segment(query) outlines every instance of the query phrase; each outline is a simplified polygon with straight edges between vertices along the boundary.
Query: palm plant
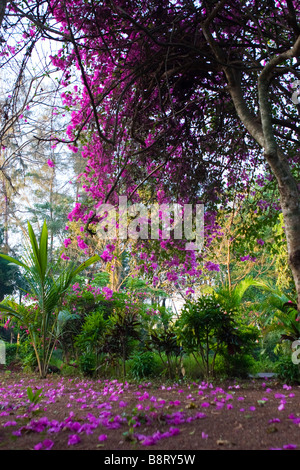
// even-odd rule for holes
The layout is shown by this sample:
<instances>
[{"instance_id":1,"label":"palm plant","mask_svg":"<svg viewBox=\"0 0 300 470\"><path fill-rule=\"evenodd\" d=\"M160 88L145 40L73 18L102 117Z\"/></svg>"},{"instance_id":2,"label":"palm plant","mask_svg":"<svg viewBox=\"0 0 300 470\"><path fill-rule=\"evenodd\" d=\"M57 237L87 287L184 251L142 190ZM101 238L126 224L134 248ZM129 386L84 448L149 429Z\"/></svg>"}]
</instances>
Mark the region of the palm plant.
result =
<instances>
[{"instance_id":1,"label":"palm plant","mask_svg":"<svg viewBox=\"0 0 300 470\"><path fill-rule=\"evenodd\" d=\"M36 300L36 304L35 308L23 306L11 301L0 303L0 312L4 312L9 315L17 319L20 324L27 329L29 335L36 355L40 377L45 378L47 374L49 363L60 332L58 319L61 305L64 295L72 282L77 275L86 268L100 259L98 255L93 256L78 266L72 263L67 266L62 268L61 263L61 259L57 262L52 264L48 262L48 233L46 221L44 223L38 241L30 223L28 222L29 245L26 250L26 253L23 259L19 260L6 255L0 254L0 256L12 263L18 265L25 271L24 275L29 287L28 293Z\"/></svg>"},{"instance_id":2,"label":"palm plant","mask_svg":"<svg viewBox=\"0 0 300 470\"><path fill-rule=\"evenodd\" d=\"M278 287L274 287L266 283L264 285L264 290L267 294L266 298L261 307L265 317L265 325L272 325L274 330L280 331L282 340L287 340L292 342L298 340L300 337L300 323L299 312L292 296L281 291Z\"/></svg>"},{"instance_id":3,"label":"palm plant","mask_svg":"<svg viewBox=\"0 0 300 470\"><path fill-rule=\"evenodd\" d=\"M211 289L215 294L222 307L229 310L234 309L238 310L241 308L245 295L249 288L253 287L257 287L262 288L264 284L260 281L256 280L251 277L248 277L232 286L228 285L222 285Z\"/></svg>"}]
</instances>

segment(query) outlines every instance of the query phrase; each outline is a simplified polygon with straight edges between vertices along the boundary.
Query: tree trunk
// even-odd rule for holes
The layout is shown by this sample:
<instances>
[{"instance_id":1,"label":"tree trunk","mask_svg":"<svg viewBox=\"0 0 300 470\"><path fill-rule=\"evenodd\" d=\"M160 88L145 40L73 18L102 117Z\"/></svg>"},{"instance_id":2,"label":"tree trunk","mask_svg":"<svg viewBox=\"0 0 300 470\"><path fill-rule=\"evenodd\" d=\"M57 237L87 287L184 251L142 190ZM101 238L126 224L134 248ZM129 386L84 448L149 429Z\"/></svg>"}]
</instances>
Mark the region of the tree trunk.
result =
<instances>
[{"instance_id":1,"label":"tree trunk","mask_svg":"<svg viewBox=\"0 0 300 470\"><path fill-rule=\"evenodd\" d=\"M293 49L271 60L261 73L258 82L258 92L260 111L260 121L252 115L243 98L240 79L236 73L234 79L229 86L229 90L238 115L250 134L264 150L264 157L277 181L280 197L280 203L283 215L289 261L292 272L298 299L298 309L300 312L300 195L297 182L292 174L287 158L277 144L272 127L272 113L269 98L269 86L273 71L276 65L292 55L291 51L296 48L298 56L300 53L300 36Z\"/></svg>"},{"instance_id":2,"label":"tree trunk","mask_svg":"<svg viewBox=\"0 0 300 470\"><path fill-rule=\"evenodd\" d=\"M241 72L229 65L222 66L223 70L228 82L228 90L238 116L248 132L264 151L264 156L271 169L277 181L280 195L280 200L286 234L288 255L298 298L297 305L300 312L300 195L296 181L292 174L286 157L277 144L272 125L272 112L269 97L269 87L275 71L279 71L277 67L286 61L300 56L300 37L299 35L292 48L272 58L262 70L258 79L258 92L259 112L257 117L252 111L244 99L242 88ZM210 47L217 60L224 64L228 63L226 55L216 42L209 29L211 23L224 2L221 1L203 25L203 32Z\"/></svg>"},{"instance_id":3,"label":"tree trunk","mask_svg":"<svg viewBox=\"0 0 300 470\"><path fill-rule=\"evenodd\" d=\"M276 176L278 183L280 193L281 207L283 215L284 225L287 243L287 247L289 263L292 272L297 294L297 301L298 311L300 311L300 194L295 180L292 175L287 175L283 168L279 167Z\"/></svg>"},{"instance_id":4,"label":"tree trunk","mask_svg":"<svg viewBox=\"0 0 300 470\"><path fill-rule=\"evenodd\" d=\"M122 354L123 370L123 379L125 383L126 373L126 341L124 338L122 341Z\"/></svg>"},{"instance_id":5,"label":"tree trunk","mask_svg":"<svg viewBox=\"0 0 300 470\"><path fill-rule=\"evenodd\" d=\"M6 7L7 3L7 0L0 0L0 27L1 27L5 14Z\"/></svg>"}]
</instances>

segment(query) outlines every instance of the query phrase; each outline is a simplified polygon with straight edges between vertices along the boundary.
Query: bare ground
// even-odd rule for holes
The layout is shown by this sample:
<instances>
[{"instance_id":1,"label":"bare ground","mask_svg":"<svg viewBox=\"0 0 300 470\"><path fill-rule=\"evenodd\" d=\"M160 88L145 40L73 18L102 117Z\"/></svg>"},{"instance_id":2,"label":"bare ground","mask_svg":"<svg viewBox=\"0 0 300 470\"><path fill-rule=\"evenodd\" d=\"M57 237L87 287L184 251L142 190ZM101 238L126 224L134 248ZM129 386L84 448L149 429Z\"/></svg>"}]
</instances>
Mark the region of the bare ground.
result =
<instances>
[{"instance_id":1,"label":"bare ground","mask_svg":"<svg viewBox=\"0 0 300 470\"><path fill-rule=\"evenodd\" d=\"M92 450L117 452L157 451L169 452L211 450L300 450L300 387L296 385L291 386L269 379L244 380L220 383L193 382L189 383L160 383L156 381L138 384L106 379L92 380L80 377L64 377L53 374L42 380L37 377L19 372L8 373L0 369L0 450ZM27 391L29 386L36 395L42 391L35 406L29 401Z\"/></svg>"}]
</instances>

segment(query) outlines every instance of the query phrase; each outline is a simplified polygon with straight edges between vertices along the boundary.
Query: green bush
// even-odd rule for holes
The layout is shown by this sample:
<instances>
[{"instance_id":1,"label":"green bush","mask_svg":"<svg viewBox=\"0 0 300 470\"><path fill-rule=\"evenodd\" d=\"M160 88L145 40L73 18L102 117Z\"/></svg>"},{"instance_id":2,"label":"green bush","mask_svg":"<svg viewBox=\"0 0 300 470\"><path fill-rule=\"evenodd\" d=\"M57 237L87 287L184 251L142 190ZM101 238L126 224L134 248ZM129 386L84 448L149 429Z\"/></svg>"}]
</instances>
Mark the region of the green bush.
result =
<instances>
[{"instance_id":1,"label":"green bush","mask_svg":"<svg viewBox=\"0 0 300 470\"><path fill-rule=\"evenodd\" d=\"M300 383L300 368L298 364L294 364L292 361L291 355L286 355L288 356L283 356L279 359L275 365L275 371L278 375L279 379L289 383Z\"/></svg>"},{"instance_id":2,"label":"green bush","mask_svg":"<svg viewBox=\"0 0 300 470\"><path fill-rule=\"evenodd\" d=\"M182 374L186 379L191 380L204 380L205 378L205 369L203 365L199 364L192 355L184 355L182 359L182 365L183 367Z\"/></svg>"},{"instance_id":3,"label":"green bush","mask_svg":"<svg viewBox=\"0 0 300 470\"><path fill-rule=\"evenodd\" d=\"M228 378L247 378L251 372L256 371L256 362L254 358L249 354L235 354L233 355L226 354L219 356L216 361L215 368L216 375Z\"/></svg>"},{"instance_id":4,"label":"green bush","mask_svg":"<svg viewBox=\"0 0 300 470\"><path fill-rule=\"evenodd\" d=\"M258 360L265 359L263 360L268 360L273 363L277 361L279 356L277 350L281 339L281 335L279 331L270 328L266 328L262 333L262 337L260 343L260 348L258 352L259 354L257 357Z\"/></svg>"},{"instance_id":5,"label":"green bush","mask_svg":"<svg viewBox=\"0 0 300 470\"><path fill-rule=\"evenodd\" d=\"M254 347L258 338L258 330L254 327L249 326L245 324L237 308L233 307L230 309L219 302L218 297L214 294L199 297L197 301L187 301L182 310L180 317L176 323L177 331L177 340L182 346L185 352L193 355L205 371L206 376L214 375L214 370L215 362L218 356L222 356L233 365L234 360L234 356L242 358L245 354L249 354Z\"/></svg>"},{"instance_id":6,"label":"green bush","mask_svg":"<svg viewBox=\"0 0 300 470\"><path fill-rule=\"evenodd\" d=\"M130 373L134 379L139 379L152 376L158 372L159 366L156 356L151 352L146 351L144 352L138 351L131 355L129 362L129 367Z\"/></svg>"},{"instance_id":7,"label":"green bush","mask_svg":"<svg viewBox=\"0 0 300 470\"><path fill-rule=\"evenodd\" d=\"M14 343L5 343L5 353L6 365L8 365L15 360L16 360L17 356L18 348L18 344Z\"/></svg>"},{"instance_id":8,"label":"green bush","mask_svg":"<svg viewBox=\"0 0 300 470\"><path fill-rule=\"evenodd\" d=\"M27 371L31 371L35 369L38 365L36 355L31 343L29 337L24 331L21 335L20 339L20 343L18 351L18 357L21 363L23 370Z\"/></svg>"},{"instance_id":9,"label":"green bush","mask_svg":"<svg viewBox=\"0 0 300 470\"><path fill-rule=\"evenodd\" d=\"M66 364L63 363L61 366L61 374L66 377L78 376L78 370L75 363L72 367L72 365Z\"/></svg>"},{"instance_id":10,"label":"green bush","mask_svg":"<svg viewBox=\"0 0 300 470\"><path fill-rule=\"evenodd\" d=\"M95 354L91 353L85 353L79 357L79 368L83 375L89 376L93 376L94 373L96 368L96 358Z\"/></svg>"}]
</instances>

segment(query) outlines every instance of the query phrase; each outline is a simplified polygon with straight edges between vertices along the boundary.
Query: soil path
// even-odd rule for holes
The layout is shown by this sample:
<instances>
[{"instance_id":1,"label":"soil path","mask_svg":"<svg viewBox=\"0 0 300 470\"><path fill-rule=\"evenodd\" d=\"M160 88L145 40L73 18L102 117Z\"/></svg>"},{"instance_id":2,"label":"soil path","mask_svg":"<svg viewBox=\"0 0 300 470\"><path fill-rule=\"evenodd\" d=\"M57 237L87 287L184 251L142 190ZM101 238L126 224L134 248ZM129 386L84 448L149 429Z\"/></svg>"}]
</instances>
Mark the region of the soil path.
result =
<instances>
[{"instance_id":1,"label":"soil path","mask_svg":"<svg viewBox=\"0 0 300 470\"><path fill-rule=\"evenodd\" d=\"M72 378L50 375L43 380L25 374L0 372L0 450L101 450L128 451L149 450L154 451L245 450L300 449L300 387L287 385L268 378L229 382L219 384L200 382L163 384L151 382L138 384L112 380L90 380L78 377ZM34 406L28 399L28 386L38 401Z\"/></svg>"}]
</instances>

